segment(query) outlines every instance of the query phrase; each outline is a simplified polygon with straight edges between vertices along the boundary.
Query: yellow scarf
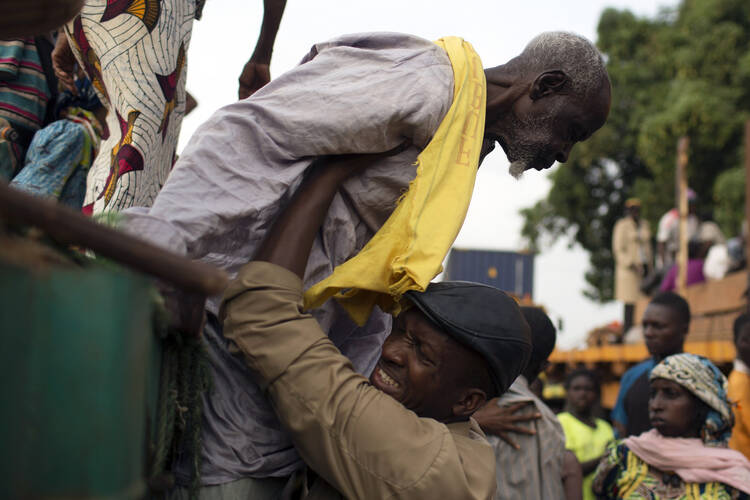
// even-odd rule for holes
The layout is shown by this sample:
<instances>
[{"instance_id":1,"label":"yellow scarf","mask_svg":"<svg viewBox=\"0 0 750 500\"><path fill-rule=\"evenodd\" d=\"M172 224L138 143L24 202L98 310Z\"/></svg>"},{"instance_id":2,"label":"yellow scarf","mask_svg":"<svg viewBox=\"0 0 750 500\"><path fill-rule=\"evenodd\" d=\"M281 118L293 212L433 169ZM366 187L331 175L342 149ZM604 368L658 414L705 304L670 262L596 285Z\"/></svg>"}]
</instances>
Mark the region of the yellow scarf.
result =
<instances>
[{"instance_id":1,"label":"yellow scarf","mask_svg":"<svg viewBox=\"0 0 750 500\"><path fill-rule=\"evenodd\" d=\"M463 223L473 191L484 132L486 104L486 82L481 60L469 43L457 37L446 37L435 42L448 53L454 75L454 96L452 104L431 141L417 158L416 176L394 211L381 228L357 255L335 268L332 274L306 291L303 301L306 309L318 307L334 296L360 326L366 322L375 304L387 312L399 313L401 295L410 290L423 291L434 277L442 271L442 264Z\"/></svg>"}]
</instances>

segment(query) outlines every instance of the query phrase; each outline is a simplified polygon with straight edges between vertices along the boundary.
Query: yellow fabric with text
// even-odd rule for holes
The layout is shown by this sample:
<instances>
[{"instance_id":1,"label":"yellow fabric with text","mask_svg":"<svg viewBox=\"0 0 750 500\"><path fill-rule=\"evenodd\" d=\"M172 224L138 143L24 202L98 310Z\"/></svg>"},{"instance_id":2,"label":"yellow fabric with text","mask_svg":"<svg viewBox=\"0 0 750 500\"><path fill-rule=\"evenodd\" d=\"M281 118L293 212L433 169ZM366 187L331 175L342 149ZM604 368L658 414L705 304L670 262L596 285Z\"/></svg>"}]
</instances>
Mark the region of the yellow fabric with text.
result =
<instances>
[{"instance_id":1,"label":"yellow fabric with text","mask_svg":"<svg viewBox=\"0 0 750 500\"><path fill-rule=\"evenodd\" d=\"M477 171L484 130L486 105L486 81L480 58L469 43L457 37L446 37L435 42L448 53L454 75L454 95L452 104L431 141L417 158L416 176L394 211L381 228L357 255L335 268L332 274L306 291L304 303L306 309L316 308L334 296L360 326L365 323L375 305L388 312L398 313L401 296L409 290L423 291L434 277L442 271L442 263L463 224L472 194Z\"/></svg>"}]
</instances>

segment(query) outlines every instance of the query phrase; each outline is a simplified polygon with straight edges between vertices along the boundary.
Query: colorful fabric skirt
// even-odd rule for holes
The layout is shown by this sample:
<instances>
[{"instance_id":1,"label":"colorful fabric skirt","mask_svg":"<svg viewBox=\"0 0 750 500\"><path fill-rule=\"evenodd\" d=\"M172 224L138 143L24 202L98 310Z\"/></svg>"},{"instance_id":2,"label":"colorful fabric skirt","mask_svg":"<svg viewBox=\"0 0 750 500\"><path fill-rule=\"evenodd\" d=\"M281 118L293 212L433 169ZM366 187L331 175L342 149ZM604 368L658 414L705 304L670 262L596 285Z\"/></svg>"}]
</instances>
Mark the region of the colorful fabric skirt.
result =
<instances>
[{"instance_id":1,"label":"colorful fabric skirt","mask_svg":"<svg viewBox=\"0 0 750 500\"><path fill-rule=\"evenodd\" d=\"M75 55L91 80L103 105L108 109L107 122L100 151L89 170L83 212L88 213L122 210L131 206L150 206L167 177L172 166L185 105L186 58L195 12L195 0L87 0L80 15L68 24L65 30Z\"/></svg>"}]
</instances>

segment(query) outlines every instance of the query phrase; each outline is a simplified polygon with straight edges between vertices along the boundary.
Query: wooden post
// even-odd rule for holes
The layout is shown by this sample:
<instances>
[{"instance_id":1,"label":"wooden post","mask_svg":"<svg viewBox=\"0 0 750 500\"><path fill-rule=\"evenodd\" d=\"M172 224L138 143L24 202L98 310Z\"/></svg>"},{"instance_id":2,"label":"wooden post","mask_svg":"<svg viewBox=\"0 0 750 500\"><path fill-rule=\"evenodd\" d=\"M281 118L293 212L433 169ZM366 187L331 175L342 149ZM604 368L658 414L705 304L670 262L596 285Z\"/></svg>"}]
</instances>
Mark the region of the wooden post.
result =
<instances>
[{"instance_id":1,"label":"wooden post","mask_svg":"<svg viewBox=\"0 0 750 500\"><path fill-rule=\"evenodd\" d=\"M746 214L745 219L745 224L748 225L748 233L750 233L750 119L745 124L745 167L746 173L745 210ZM747 241L745 243L747 262L750 262L750 246ZM750 289L750 266L748 266L748 286ZM748 300L747 305L748 312L750 312L750 300ZM745 239L750 239L750 236L744 235Z\"/></svg>"},{"instance_id":2,"label":"wooden post","mask_svg":"<svg viewBox=\"0 0 750 500\"><path fill-rule=\"evenodd\" d=\"M688 210L687 187L687 168L688 158L689 138L684 136L679 139L677 150L676 181L676 198L679 214L679 248L677 258L678 271L677 290L681 295L685 294L687 275L688 253L688 229L687 224Z\"/></svg>"}]
</instances>

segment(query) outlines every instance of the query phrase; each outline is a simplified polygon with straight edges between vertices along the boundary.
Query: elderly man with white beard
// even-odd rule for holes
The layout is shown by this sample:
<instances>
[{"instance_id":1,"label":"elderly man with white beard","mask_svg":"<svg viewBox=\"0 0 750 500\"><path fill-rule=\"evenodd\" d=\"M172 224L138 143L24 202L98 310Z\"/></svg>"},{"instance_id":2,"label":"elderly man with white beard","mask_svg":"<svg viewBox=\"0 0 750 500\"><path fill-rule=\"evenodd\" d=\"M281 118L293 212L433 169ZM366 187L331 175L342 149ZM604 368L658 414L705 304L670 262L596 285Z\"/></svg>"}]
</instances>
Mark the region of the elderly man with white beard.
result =
<instances>
[{"instance_id":1,"label":"elderly man with white beard","mask_svg":"<svg viewBox=\"0 0 750 500\"><path fill-rule=\"evenodd\" d=\"M590 41L572 33L554 32L538 35L519 55L505 64L482 70L481 61L468 43L451 37L434 42L408 35L389 33L352 34L314 45L300 65L274 80L251 97L220 109L194 134L152 207L125 211L124 229L169 249L220 266L232 275L253 255L280 208L287 203L317 159L333 155L394 151L341 185L311 251L304 277L305 289L329 277L338 266L359 253L421 181L420 172L432 168L430 151L442 151L442 144L457 144L454 155L430 188L447 184L449 174L459 169L468 179L468 189L436 201L432 189L425 202L460 203L455 226L435 220L425 238L455 236L463 219L478 166L498 141L511 162L510 173L517 177L529 169L542 170L567 159L573 145L590 137L607 119L610 103L610 84L602 57ZM301 464L292 444L242 360L230 355L217 316L220 296L206 301L207 320L202 331L214 381L212 391L205 395L200 480L203 486L214 486L250 488L257 498L272 498ZM363 327L355 324L336 301L328 301L310 312L358 371L368 376L379 356L381 344L390 327L390 316L375 307ZM201 328L200 310L184 311L176 312L178 327L194 331ZM178 482L187 485L196 474L187 459L174 464ZM428 281L436 275L445 253L433 256L435 271Z\"/></svg>"}]
</instances>

